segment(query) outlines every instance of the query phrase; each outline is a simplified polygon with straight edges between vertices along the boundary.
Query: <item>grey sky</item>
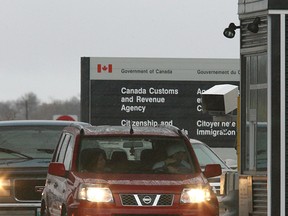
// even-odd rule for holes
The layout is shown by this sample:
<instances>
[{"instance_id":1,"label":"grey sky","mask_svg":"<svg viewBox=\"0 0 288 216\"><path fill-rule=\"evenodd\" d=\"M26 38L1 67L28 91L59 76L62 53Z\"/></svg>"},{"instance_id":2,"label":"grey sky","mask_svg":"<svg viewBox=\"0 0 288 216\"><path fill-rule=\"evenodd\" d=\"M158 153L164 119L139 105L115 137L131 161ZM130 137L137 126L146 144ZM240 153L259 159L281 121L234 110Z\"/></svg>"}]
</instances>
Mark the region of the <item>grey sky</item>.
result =
<instances>
[{"instance_id":1,"label":"grey sky","mask_svg":"<svg viewBox=\"0 0 288 216\"><path fill-rule=\"evenodd\" d=\"M80 58L84 56L89 57L129 57L194 58L239 58L239 31L234 39L228 39L223 36L223 30L232 22L239 25L237 0L107 0L0 0L0 72L1 76L0 83L0 101L15 100L27 93L32 92L36 94L42 102L48 102L54 99L66 100L74 96L80 97Z\"/></svg>"}]
</instances>

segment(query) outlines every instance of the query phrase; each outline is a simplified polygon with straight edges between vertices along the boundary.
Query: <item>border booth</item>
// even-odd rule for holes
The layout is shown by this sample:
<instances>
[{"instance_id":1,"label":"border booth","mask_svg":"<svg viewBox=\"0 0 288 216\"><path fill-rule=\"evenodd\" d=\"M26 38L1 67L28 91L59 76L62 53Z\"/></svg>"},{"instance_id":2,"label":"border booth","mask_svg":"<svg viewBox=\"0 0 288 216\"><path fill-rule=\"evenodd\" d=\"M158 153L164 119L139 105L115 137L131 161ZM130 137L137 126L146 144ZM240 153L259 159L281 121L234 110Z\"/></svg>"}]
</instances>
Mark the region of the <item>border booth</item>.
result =
<instances>
[{"instance_id":1,"label":"border booth","mask_svg":"<svg viewBox=\"0 0 288 216\"><path fill-rule=\"evenodd\" d=\"M238 5L240 40L241 68L241 82L240 86L241 104L241 129L239 147L240 151L239 182L239 215L243 216L252 215L271 215L275 216L280 215L284 216L288 215L287 202L287 158L288 151L286 147L287 141L287 127L288 121L287 116L287 74L288 70L287 57L288 52L287 48L288 28L288 5L286 0L239 0Z\"/></svg>"}]
</instances>

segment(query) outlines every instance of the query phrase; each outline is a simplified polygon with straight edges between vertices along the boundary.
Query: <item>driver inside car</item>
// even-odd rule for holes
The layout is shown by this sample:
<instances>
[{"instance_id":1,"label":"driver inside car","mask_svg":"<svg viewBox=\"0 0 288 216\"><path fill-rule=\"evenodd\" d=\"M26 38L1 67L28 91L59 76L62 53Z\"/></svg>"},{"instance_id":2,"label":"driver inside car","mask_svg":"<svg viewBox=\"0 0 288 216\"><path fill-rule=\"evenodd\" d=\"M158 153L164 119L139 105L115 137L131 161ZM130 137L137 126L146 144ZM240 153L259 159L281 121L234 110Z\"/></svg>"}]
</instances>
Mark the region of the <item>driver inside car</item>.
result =
<instances>
[{"instance_id":1,"label":"driver inside car","mask_svg":"<svg viewBox=\"0 0 288 216\"><path fill-rule=\"evenodd\" d=\"M186 152L183 146L179 145L171 145L166 149L167 153L167 157L168 156L165 160L158 162L154 164L152 169L156 171L158 170L162 172L175 173L186 173L191 170L191 166L186 160L187 153Z\"/></svg>"}]
</instances>

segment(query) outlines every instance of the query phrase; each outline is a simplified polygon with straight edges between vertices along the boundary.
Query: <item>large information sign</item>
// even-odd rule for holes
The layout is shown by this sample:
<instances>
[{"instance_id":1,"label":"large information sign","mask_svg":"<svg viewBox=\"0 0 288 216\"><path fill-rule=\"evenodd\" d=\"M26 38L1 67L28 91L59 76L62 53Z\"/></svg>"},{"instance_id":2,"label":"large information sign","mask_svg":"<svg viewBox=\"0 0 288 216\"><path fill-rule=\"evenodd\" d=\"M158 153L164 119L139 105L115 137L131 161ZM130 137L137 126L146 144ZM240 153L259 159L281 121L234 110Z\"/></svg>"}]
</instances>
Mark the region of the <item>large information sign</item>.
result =
<instances>
[{"instance_id":1,"label":"large information sign","mask_svg":"<svg viewBox=\"0 0 288 216\"><path fill-rule=\"evenodd\" d=\"M228 84L239 85L240 74L239 69L239 59L172 59L138 58L93 58L83 57L81 60L81 120L89 122L95 125L120 125L145 126L156 126L160 124L173 125L185 130L191 138L199 139L212 147L234 147L236 140L236 122L232 121L222 122L213 121L213 117L202 112L201 97L202 92L218 84Z\"/></svg>"}]
</instances>

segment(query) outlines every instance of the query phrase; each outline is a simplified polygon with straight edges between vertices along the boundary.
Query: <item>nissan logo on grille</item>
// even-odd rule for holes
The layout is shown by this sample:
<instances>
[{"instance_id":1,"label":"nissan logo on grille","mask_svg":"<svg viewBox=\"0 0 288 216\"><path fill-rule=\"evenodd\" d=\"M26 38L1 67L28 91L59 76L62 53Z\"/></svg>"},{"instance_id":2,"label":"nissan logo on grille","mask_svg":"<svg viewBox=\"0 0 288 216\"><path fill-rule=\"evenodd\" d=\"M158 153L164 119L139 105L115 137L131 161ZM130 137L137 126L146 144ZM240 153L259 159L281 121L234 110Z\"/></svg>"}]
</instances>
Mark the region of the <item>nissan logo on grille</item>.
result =
<instances>
[{"instance_id":1,"label":"nissan logo on grille","mask_svg":"<svg viewBox=\"0 0 288 216\"><path fill-rule=\"evenodd\" d=\"M152 200L153 199L149 196L145 196L143 199L143 202L146 204L150 204Z\"/></svg>"}]
</instances>

